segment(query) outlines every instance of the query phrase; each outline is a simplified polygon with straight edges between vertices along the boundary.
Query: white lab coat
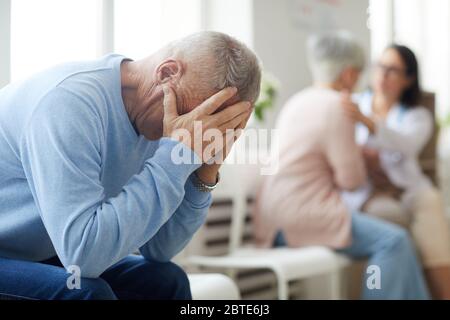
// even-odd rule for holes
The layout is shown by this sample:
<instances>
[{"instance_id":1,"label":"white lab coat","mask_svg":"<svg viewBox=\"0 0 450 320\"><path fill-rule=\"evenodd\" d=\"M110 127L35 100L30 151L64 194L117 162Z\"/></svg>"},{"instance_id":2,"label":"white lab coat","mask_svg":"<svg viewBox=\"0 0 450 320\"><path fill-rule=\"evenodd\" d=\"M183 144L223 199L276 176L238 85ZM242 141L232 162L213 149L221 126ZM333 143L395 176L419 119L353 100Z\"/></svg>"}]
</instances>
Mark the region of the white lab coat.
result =
<instances>
[{"instance_id":1,"label":"white lab coat","mask_svg":"<svg viewBox=\"0 0 450 320\"><path fill-rule=\"evenodd\" d=\"M405 190L403 197L403 202L409 202L416 192L422 188L433 186L430 180L422 171L418 159L420 154L433 134L433 117L430 111L424 107L420 106L408 109L399 103L391 108L385 121L376 123L376 133L372 136L364 125L360 124L356 125L356 139L358 143L379 150L381 165L391 182L395 185ZM343 192L343 198L350 210L360 210L372 192L372 187L369 180L365 186L354 192ZM359 104L360 110L367 116L371 116L372 112L372 92L366 92L354 96L355 102Z\"/></svg>"}]
</instances>

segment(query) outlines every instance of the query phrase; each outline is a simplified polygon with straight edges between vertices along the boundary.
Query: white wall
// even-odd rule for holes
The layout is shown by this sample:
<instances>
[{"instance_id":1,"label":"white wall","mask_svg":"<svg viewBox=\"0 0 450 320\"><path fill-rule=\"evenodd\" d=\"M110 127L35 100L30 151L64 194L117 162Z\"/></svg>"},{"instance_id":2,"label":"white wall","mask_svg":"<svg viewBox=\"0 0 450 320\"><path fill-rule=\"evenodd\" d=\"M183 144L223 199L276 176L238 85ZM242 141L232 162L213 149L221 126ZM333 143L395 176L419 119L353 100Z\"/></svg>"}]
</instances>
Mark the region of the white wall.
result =
<instances>
[{"instance_id":1,"label":"white wall","mask_svg":"<svg viewBox=\"0 0 450 320\"><path fill-rule=\"evenodd\" d=\"M253 20L253 0L203 0L204 29L219 31L224 32L242 41L252 48L254 39Z\"/></svg>"},{"instance_id":2,"label":"white wall","mask_svg":"<svg viewBox=\"0 0 450 320\"><path fill-rule=\"evenodd\" d=\"M372 59L375 59L383 52L387 45L393 42L395 34L394 29L394 9L394 2L391 0L370 0L370 18L371 40L371 55Z\"/></svg>"},{"instance_id":3,"label":"white wall","mask_svg":"<svg viewBox=\"0 0 450 320\"><path fill-rule=\"evenodd\" d=\"M425 90L434 92L437 96L437 112L440 117L450 116L450 97L448 86L450 79L450 40L449 36L450 30L450 4L448 0L397 0L394 2L395 16L395 22L394 26L395 40L412 48L417 55L420 63L422 84Z\"/></svg>"},{"instance_id":4,"label":"white wall","mask_svg":"<svg viewBox=\"0 0 450 320\"><path fill-rule=\"evenodd\" d=\"M282 83L280 95L276 111L271 114L271 118L268 122L269 127L273 125L276 114L279 109L291 95L309 85L311 80L305 57L305 42L309 33L326 28L342 28L350 30L358 40L362 42L368 54L370 54L370 32L367 26L368 18L368 0L348 0L332 1L310 0L254 0L253 5L253 44L254 48L264 64L265 69L276 76Z\"/></svg>"},{"instance_id":5,"label":"white wall","mask_svg":"<svg viewBox=\"0 0 450 320\"><path fill-rule=\"evenodd\" d=\"M9 16L10 8L10 0L0 0L0 88L9 83L10 75L10 14Z\"/></svg>"}]
</instances>

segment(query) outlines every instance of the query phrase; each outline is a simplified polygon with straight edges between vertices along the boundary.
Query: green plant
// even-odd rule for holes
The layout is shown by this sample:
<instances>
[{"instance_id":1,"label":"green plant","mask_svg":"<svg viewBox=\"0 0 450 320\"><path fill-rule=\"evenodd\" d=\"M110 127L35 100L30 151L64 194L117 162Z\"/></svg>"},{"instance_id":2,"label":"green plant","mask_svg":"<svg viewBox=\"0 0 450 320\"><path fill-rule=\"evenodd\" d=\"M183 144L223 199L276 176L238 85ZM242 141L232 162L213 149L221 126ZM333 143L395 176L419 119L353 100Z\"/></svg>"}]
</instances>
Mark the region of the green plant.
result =
<instances>
[{"instance_id":1,"label":"green plant","mask_svg":"<svg viewBox=\"0 0 450 320\"><path fill-rule=\"evenodd\" d=\"M440 128L449 128L450 126L450 113L445 116L440 118L438 122L438 124Z\"/></svg>"},{"instance_id":2,"label":"green plant","mask_svg":"<svg viewBox=\"0 0 450 320\"><path fill-rule=\"evenodd\" d=\"M261 89L259 97L255 104L254 109L254 114L256 119L261 122L264 121L264 115L266 110L273 108L276 98L278 94L279 86L280 86L278 80L271 75L267 73L263 73L262 78L261 85Z\"/></svg>"}]
</instances>

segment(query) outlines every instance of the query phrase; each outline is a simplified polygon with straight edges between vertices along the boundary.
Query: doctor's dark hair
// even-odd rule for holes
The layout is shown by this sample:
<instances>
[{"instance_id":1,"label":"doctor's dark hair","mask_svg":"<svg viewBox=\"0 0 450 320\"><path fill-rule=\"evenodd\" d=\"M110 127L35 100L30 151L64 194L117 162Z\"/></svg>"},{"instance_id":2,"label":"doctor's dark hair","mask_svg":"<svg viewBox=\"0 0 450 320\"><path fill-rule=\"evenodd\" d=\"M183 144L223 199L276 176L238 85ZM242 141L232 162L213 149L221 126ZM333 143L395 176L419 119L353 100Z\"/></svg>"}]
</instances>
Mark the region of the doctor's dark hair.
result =
<instances>
[{"instance_id":1,"label":"doctor's dark hair","mask_svg":"<svg viewBox=\"0 0 450 320\"><path fill-rule=\"evenodd\" d=\"M409 88L405 89L399 101L407 108L411 108L415 107L419 104L422 97L422 92L420 84L420 80L419 65L416 56L412 50L405 46L396 44L391 44L387 49L387 50L391 49L396 51L398 53L406 67L406 76L412 80L412 82Z\"/></svg>"}]
</instances>

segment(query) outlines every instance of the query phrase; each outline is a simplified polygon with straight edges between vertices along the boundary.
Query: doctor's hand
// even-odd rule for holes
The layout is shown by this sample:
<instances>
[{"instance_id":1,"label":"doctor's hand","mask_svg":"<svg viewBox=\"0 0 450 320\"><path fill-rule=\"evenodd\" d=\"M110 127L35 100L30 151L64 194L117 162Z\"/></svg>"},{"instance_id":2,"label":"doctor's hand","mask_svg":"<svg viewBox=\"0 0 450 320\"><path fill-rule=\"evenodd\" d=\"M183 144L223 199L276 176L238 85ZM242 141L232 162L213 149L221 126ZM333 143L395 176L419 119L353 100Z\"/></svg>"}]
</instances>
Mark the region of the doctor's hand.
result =
<instances>
[{"instance_id":1,"label":"doctor's hand","mask_svg":"<svg viewBox=\"0 0 450 320\"><path fill-rule=\"evenodd\" d=\"M365 147L364 147L362 151L363 155L366 165L369 177L374 185L377 189L383 189L391 186L391 182L384 171L381 164L379 152L377 150Z\"/></svg>"},{"instance_id":2,"label":"doctor's hand","mask_svg":"<svg viewBox=\"0 0 450 320\"><path fill-rule=\"evenodd\" d=\"M371 134L375 134L376 125L374 121L370 118L364 115L360 110L358 104L354 103L351 97L351 93L345 90L341 95L341 104L347 116L351 119L356 123L360 123L366 126Z\"/></svg>"}]
</instances>

